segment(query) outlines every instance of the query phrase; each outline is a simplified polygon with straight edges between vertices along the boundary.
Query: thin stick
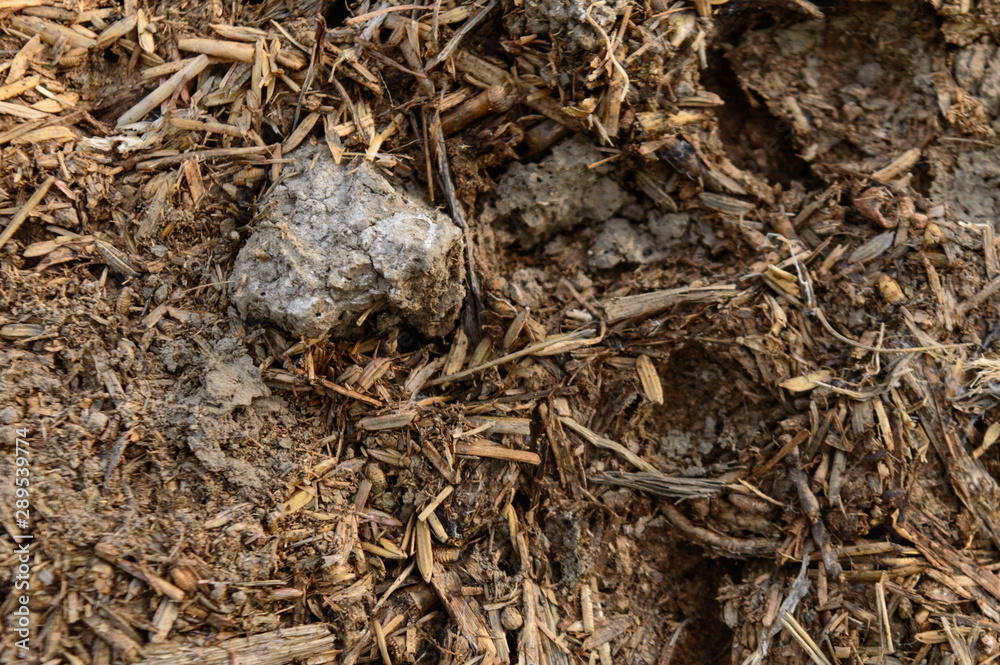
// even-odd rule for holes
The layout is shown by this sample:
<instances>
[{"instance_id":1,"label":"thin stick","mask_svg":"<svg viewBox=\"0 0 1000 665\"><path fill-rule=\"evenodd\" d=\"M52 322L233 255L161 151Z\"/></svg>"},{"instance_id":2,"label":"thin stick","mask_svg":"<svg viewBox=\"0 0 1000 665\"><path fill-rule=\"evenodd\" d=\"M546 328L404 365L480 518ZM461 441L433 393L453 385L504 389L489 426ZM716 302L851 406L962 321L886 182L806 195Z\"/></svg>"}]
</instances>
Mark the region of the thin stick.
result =
<instances>
[{"instance_id":1,"label":"thin stick","mask_svg":"<svg viewBox=\"0 0 1000 665\"><path fill-rule=\"evenodd\" d=\"M821 665L831 665L829 661L816 644L801 625L790 612L786 611L781 618L781 622L788 631L810 656L814 660Z\"/></svg>"},{"instance_id":2,"label":"thin stick","mask_svg":"<svg viewBox=\"0 0 1000 665\"><path fill-rule=\"evenodd\" d=\"M427 518L455 489L453 485L448 485L438 493L438 494L417 516L418 521L425 521Z\"/></svg>"},{"instance_id":3,"label":"thin stick","mask_svg":"<svg viewBox=\"0 0 1000 665\"><path fill-rule=\"evenodd\" d=\"M455 33L442 50L427 62L424 68L425 73L430 71L439 64L451 56L451 55L457 48L466 35L492 11L498 4L500 0L490 0L492 1L475 15L466 21L460 29Z\"/></svg>"},{"instance_id":4,"label":"thin stick","mask_svg":"<svg viewBox=\"0 0 1000 665\"><path fill-rule=\"evenodd\" d=\"M512 449L497 445L458 442L454 445L456 454L490 458L505 460L536 465L541 464L541 459L539 455L531 452Z\"/></svg>"},{"instance_id":5,"label":"thin stick","mask_svg":"<svg viewBox=\"0 0 1000 665\"><path fill-rule=\"evenodd\" d=\"M28 217L32 210L39 204L55 180L50 175L42 184L16 214L0 236L0 250L19 228Z\"/></svg>"},{"instance_id":6,"label":"thin stick","mask_svg":"<svg viewBox=\"0 0 1000 665\"><path fill-rule=\"evenodd\" d=\"M463 231L466 257L467 278L469 283L470 297L466 300L465 311L465 332L474 345L480 341L480 322L483 309L482 294L475 266L471 233L465 218L464 212L456 196L448 162L445 139L439 114L435 119L432 131L436 132L438 165L441 184L453 218Z\"/></svg>"},{"instance_id":7,"label":"thin stick","mask_svg":"<svg viewBox=\"0 0 1000 665\"><path fill-rule=\"evenodd\" d=\"M209 58L205 55L200 55L175 74L163 84L159 86L122 115L117 122L116 127L120 128L140 120L156 107L165 101L176 91L189 80L196 76L209 65Z\"/></svg>"},{"instance_id":8,"label":"thin stick","mask_svg":"<svg viewBox=\"0 0 1000 665\"><path fill-rule=\"evenodd\" d=\"M321 14L317 19L316 29L314 35L314 44L310 59L310 62L296 104L293 123L292 127L298 127L299 121L301 106L306 95L312 84L316 72L317 62L322 66L322 54L326 31L326 20Z\"/></svg>"},{"instance_id":9,"label":"thin stick","mask_svg":"<svg viewBox=\"0 0 1000 665\"><path fill-rule=\"evenodd\" d=\"M895 348L875 347L862 344L851 339L837 332L827 320L824 315L821 309L815 308L813 311L818 319L826 330L832 335L841 341L857 348L877 353L897 353L901 354L918 353L973 346L973 343L962 343L906 348Z\"/></svg>"},{"instance_id":10,"label":"thin stick","mask_svg":"<svg viewBox=\"0 0 1000 665\"><path fill-rule=\"evenodd\" d=\"M664 476L657 468L634 453L624 446L612 440L606 438L596 433L569 417L560 415L561 422L580 435L593 445L613 451L641 470L660 476Z\"/></svg>"},{"instance_id":11,"label":"thin stick","mask_svg":"<svg viewBox=\"0 0 1000 665\"><path fill-rule=\"evenodd\" d=\"M881 625L883 642L883 647L886 653L891 654L895 652L892 639L890 619L886 602L884 585L882 581L875 584L876 592L877 605L879 620Z\"/></svg>"},{"instance_id":12,"label":"thin stick","mask_svg":"<svg viewBox=\"0 0 1000 665\"><path fill-rule=\"evenodd\" d=\"M684 630L691 621L690 616L683 621L678 626L674 631L671 638L663 647L658 660L657 665L669 665L673 657L675 649L680 637Z\"/></svg>"},{"instance_id":13,"label":"thin stick","mask_svg":"<svg viewBox=\"0 0 1000 665\"><path fill-rule=\"evenodd\" d=\"M244 157L259 154L267 151L267 146L252 146L237 148L215 148L197 151L191 151L142 161L135 165L136 170L150 170L160 168L168 168L176 166L193 157L204 160L226 157Z\"/></svg>"},{"instance_id":14,"label":"thin stick","mask_svg":"<svg viewBox=\"0 0 1000 665\"><path fill-rule=\"evenodd\" d=\"M543 351L547 348L559 343L581 338L586 331L581 330L573 333L556 336L525 348L519 351L511 353L496 359L457 373L431 380L425 383L425 387L461 380L496 366Z\"/></svg>"},{"instance_id":15,"label":"thin stick","mask_svg":"<svg viewBox=\"0 0 1000 665\"><path fill-rule=\"evenodd\" d=\"M590 14L594 7L599 7L607 4L606 0L601 0L592 4L588 7L584 18L591 26L597 30L604 40L609 58L618 72L622 76L623 84L619 102L623 102L626 98L630 83L629 76L617 59L614 53L614 47L609 36Z\"/></svg>"},{"instance_id":16,"label":"thin stick","mask_svg":"<svg viewBox=\"0 0 1000 665\"><path fill-rule=\"evenodd\" d=\"M343 102L347 107L350 113L359 137L361 138L363 143L367 143L371 140L361 122L356 108L353 103L345 88L336 77L334 68L331 72L331 76L330 80L334 83Z\"/></svg>"}]
</instances>

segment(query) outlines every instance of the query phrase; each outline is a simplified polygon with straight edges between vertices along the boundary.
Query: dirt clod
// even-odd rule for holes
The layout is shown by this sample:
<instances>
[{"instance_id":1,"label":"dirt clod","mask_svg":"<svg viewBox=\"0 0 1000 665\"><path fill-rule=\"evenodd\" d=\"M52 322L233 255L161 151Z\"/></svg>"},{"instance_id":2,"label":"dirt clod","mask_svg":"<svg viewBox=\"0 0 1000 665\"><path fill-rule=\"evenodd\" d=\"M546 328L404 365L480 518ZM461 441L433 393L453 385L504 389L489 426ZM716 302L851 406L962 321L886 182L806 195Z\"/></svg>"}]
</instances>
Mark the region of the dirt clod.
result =
<instances>
[{"instance_id":1,"label":"dirt clod","mask_svg":"<svg viewBox=\"0 0 1000 665\"><path fill-rule=\"evenodd\" d=\"M606 157L588 142L576 138L557 145L549 156L534 164L516 164L499 180L495 201L483 215L488 219L504 220L508 236L519 241L522 246L529 247L561 231L565 231L582 222L607 220L626 203L629 195L608 175L611 169L607 165L588 168Z\"/></svg>"},{"instance_id":2,"label":"dirt clod","mask_svg":"<svg viewBox=\"0 0 1000 665\"><path fill-rule=\"evenodd\" d=\"M269 319L296 334L315 338L328 334L339 337L358 333L358 320L372 314L384 327L401 320L430 336L442 335L452 329L465 292L461 262L462 234L456 225L442 214L395 190L375 167L365 162L355 167L336 165L327 153L304 150L297 154L299 174L277 186L272 196L262 204L268 210L235 261L232 298L244 317Z\"/></svg>"},{"instance_id":3,"label":"dirt clod","mask_svg":"<svg viewBox=\"0 0 1000 665\"><path fill-rule=\"evenodd\" d=\"M512 13L508 28L517 33L532 34L544 34L559 42L569 53L599 50L603 44L601 34L587 21L588 11L590 18L600 26L606 33L612 29L619 16L624 12L628 3L623 0L612 0L608 2L599 2L595 0L534 0L524 3L524 14Z\"/></svg>"},{"instance_id":4,"label":"dirt clod","mask_svg":"<svg viewBox=\"0 0 1000 665\"><path fill-rule=\"evenodd\" d=\"M986 223L993 224L1000 216L1000 150L972 150L959 154L953 170L942 170L935 179L931 188L932 195L941 198L951 206L955 214L960 216L966 221L979 224Z\"/></svg>"}]
</instances>

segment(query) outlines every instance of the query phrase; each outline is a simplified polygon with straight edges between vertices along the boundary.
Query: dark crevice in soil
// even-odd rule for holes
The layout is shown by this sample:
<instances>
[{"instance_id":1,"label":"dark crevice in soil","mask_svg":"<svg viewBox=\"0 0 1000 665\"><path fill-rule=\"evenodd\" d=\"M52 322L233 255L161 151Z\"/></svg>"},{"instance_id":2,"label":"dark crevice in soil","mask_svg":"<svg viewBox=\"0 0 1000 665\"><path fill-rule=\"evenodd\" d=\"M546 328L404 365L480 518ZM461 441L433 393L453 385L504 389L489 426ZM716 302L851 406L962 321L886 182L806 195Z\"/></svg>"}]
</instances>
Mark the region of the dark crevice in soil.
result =
<instances>
[{"instance_id":1,"label":"dark crevice in soil","mask_svg":"<svg viewBox=\"0 0 1000 665\"><path fill-rule=\"evenodd\" d=\"M660 604L668 603L680 618L690 620L677 641L671 662L701 663L722 665L729 663L733 632L722 620L722 610L718 598L721 589L733 580L742 579L745 562L715 558L709 555L700 547L678 541L676 534L669 529L662 532L654 532L649 535L649 552L660 552L667 557L659 561L658 571L663 574L664 597ZM664 642L668 641L673 631L664 628Z\"/></svg>"},{"instance_id":2,"label":"dark crevice in soil","mask_svg":"<svg viewBox=\"0 0 1000 665\"><path fill-rule=\"evenodd\" d=\"M793 180L804 180L808 189L818 185L811 174L809 164L798 155L793 142L792 126L771 114L763 100L753 97L742 88L734 71L725 57L715 57L701 80L705 88L719 95L726 104L716 111L720 136L728 157L737 167L762 176L769 181L778 183L787 188Z\"/></svg>"},{"instance_id":3,"label":"dark crevice in soil","mask_svg":"<svg viewBox=\"0 0 1000 665\"><path fill-rule=\"evenodd\" d=\"M931 188L934 179L929 165L926 161L922 160L916 164L912 170L913 177L910 184L921 195L927 197L931 196Z\"/></svg>"},{"instance_id":4,"label":"dark crevice in soil","mask_svg":"<svg viewBox=\"0 0 1000 665\"><path fill-rule=\"evenodd\" d=\"M328 29L338 28L342 26L344 21L351 15L350 11L345 0L333 0L325 10L324 15Z\"/></svg>"}]
</instances>

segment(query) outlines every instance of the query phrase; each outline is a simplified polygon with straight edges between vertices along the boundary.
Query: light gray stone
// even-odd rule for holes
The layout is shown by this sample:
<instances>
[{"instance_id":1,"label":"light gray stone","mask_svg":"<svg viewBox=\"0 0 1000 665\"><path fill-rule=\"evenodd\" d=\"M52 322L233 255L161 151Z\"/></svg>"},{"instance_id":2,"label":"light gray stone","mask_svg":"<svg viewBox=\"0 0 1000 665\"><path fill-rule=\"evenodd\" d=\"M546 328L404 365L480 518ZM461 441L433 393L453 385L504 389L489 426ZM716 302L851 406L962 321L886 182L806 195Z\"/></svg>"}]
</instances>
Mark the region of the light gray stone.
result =
<instances>
[{"instance_id":1,"label":"light gray stone","mask_svg":"<svg viewBox=\"0 0 1000 665\"><path fill-rule=\"evenodd\" d=\"M238 256L232 276L231 297L243 317L267 319L296 334L315 338L328 333L339 338L358 333L357 320L367 313L368 320L387 326L403 320L428 336L440 336L453 329L464 295L461 230L445 215L396 191L379 171L369 163L336 165L324 149L316 159L316 148L302 148L294 154L300 174L285 180L262 205L266 212Z\"/></svg>"}]
</instances>

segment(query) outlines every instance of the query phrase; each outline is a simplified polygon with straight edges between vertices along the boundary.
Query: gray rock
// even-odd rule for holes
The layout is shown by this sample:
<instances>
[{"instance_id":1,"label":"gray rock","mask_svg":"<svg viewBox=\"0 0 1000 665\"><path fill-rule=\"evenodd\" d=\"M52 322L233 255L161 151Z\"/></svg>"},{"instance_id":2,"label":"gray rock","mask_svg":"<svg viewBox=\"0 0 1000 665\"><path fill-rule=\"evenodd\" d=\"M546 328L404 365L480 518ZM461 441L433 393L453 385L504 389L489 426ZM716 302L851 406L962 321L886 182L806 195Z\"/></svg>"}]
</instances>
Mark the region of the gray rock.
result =
<instances>
[{"instance_id":1,"label":"gray rock","mask_svg":"<svg viewBox=\"0 0 1000 665\"><path fill-rule=\"evenodd\" d=\"M18 406L8 405L0 410L0 424L5 425L9 425L15 423L20 422L23 416L22 410Z\"/></svg>"},{"instance_id":2,"label":"gray rock","mask_svg":"<svg viewBox=\"0 0 1000 665\"><path fill-rule=\"evenodd\" d=\"M937 174L929 191L934 199L945 201L950 207L952 212L962 220L973 223L993 224L1000 216L1000 149L983 151L969 150L960 154L952 171L943 171Z\"/></svg>"},{"instance_id":3,"label":"gray rock","mask_svg":"<svg viewBox=\"0 0 1000 665\"><path fill-rule=\"evenodd\" d=\"M340 338L358 332L357 320L365 313L388 326L401 318L427 336L441 336L453 328L464 296L461 231L448 217L400 193L370 163L336 165L324 149L310 170L317 149L307 147L296 152L300 174L284 181L263 204L267 212L237 258L232 276L231 297L243 316L270 320L296 334L317 338L327 333Z\"/></svg>"},{"instance_id":4,"label":"gray rock","mask_svg":"<svg viewBox=\"0 0 1000 665\"><path fill-rule=\"evenodd\" d=\"M604 223L589 253L588 262L594 267L600 269L609 269L621 263L643 264L662 259L665 253L659 249L655 238L640 227L620 218L613 218Z\"/></svg>"},{"instance_id":5,"label":"gray rock","mask_svg":"<svg viewBox=\"0 0 1000 665\"><path fill-rule=\"evenodd\" d=\"M106 427L109 421L109 417L104 413L99 411L95 411L89 413L83 421L83 424L86 429L93 434L100 434Z\"/></svg>"}]
</instances>

